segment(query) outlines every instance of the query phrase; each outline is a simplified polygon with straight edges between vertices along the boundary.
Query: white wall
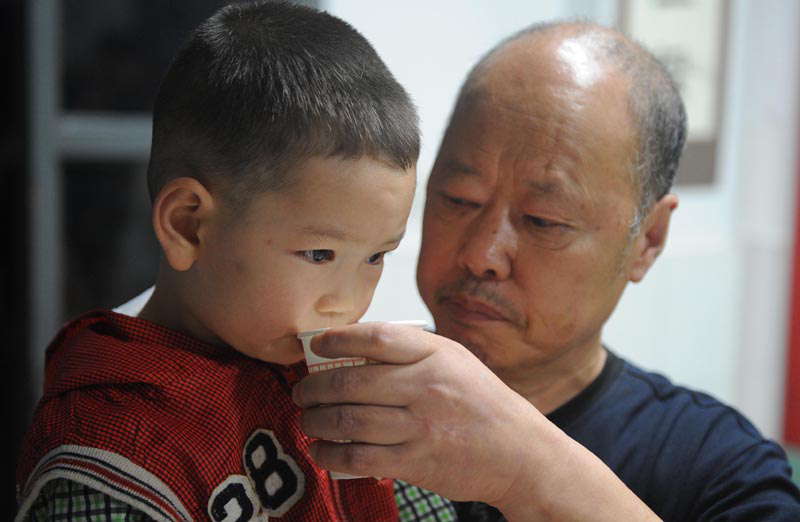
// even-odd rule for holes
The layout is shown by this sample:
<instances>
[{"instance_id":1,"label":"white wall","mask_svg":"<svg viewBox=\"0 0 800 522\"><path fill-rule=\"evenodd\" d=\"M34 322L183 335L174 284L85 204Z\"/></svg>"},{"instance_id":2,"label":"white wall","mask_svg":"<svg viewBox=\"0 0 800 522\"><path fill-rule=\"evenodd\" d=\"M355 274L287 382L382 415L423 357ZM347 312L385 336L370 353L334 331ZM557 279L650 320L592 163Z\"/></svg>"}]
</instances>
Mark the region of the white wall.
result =
<instances>
[{"instance_id":1,"label":"white wall","mask_svg":"<svg viewBox=\"0 0 800 522\"><path fill-rule=\"evenodd\" d=\"M643 366L661 371L676 381L709 392L741 408L771 437L780 433L786 322L786 307L797 140L800 3L790 0L761 2L731 1L725 114L714 186L701 189L678 189L681 205L675 214L668 248L644 282L629 288L608 325L604 338L613 349ZM470 66L501 38L535 21L580 15L608 24L614 22L617 2L580 0L524 1L421 1L367 3L357 0L328 0L322 7L350 22L371 41L398 79L408 89L420 109L423 138L418 196L403 246L387 260L385 274L365 320L430 318L416 291L414 279L425 182L460 83Z\"/></svg>"},{"instance_id":2,"label":"white wall","mask_svg":"<svg viewBox=\"0 0 800 522\"><path fill-rule=\"evenodd\" d=\"M629 289L609 324L605 339L627 356L645 366L658 369L677 381L709 392L741 409L767 436L781 438L791 254L796 189L800 78L800 4L793 0L759 2L731 1L725 107L715 185L704 189L677 189L682 202L674 217L668 248L644 283Z\"/></svg>"},{"instance_id":3,"label":"white wall","mask_svg":"<svg viewBox=\"0 0 800 522\"><path fill-rule=\"evenodd\" d=\"M797 177L800 167L798 159L800 112L800 4L794 0L761 2L743 2L738 5L739 19L745 20L740 37L742 67L739 96L735 98L739 127L736 142L740 146L731 154L734 168L740 169L736 203L738 218L734 218L743 267L741 307L738 312L740 342L738 347L739 363L735 402L768 433L777 434L782 428L782 407L785 390L785 367L788 332L788 309L792 256L794 214L798 196Z\"/></svg>"}]
</instances>

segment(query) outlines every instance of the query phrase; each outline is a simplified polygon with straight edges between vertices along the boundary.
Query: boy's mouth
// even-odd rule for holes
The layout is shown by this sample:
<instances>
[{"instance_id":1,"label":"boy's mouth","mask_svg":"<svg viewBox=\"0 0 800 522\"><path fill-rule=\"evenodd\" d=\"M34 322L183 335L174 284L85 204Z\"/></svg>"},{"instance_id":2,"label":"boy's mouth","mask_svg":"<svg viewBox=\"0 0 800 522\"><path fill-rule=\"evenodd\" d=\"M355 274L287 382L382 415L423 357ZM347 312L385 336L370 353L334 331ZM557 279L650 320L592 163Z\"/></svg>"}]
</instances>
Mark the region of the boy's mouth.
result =
<instances>
[{"instance_id":1,"label":"boy's mouth","mask_svg":"<svg viewBox=\"0 0 800 522\"><path fill-rule=\"evenodd\" d=\"M291 365L303 360L304 356L303 352L302 345L293 333L285 336L275 339L254 356L258 359L267 362L285 365Z\"/></svg>"}]
</instances>

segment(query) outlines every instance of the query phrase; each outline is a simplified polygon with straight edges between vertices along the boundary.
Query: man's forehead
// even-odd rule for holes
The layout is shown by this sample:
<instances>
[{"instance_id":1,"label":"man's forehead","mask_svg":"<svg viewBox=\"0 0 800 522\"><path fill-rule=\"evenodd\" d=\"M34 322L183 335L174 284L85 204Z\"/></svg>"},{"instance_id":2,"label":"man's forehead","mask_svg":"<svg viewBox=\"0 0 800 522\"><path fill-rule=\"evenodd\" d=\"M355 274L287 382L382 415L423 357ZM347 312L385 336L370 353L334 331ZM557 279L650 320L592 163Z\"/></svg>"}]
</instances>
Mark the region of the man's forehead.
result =
<instances>
[{"instance_id":1,"label":"man's forehead","mask_svg":"<svg viewBox=\"0 0 800 522\"><path fill-rule=\"evenodd\" d=\"M454 175L479 175L476 164L488 161L511 162L526 170L565 171L578 170L581 164L589 162L591 154L585 145L594 139L590 136L594 128L582 115L566 106L556 108L551 99L531 97L517 100L485 94L478 94L458 105L441 150L442 158Z\"/></svg>"},{"instance_id":2,"label":"man's forehead","mask_svg":"<svg viewBox=\"0 0 800 522\"><path fill-rule=\"evenodd\" d=\"M472 86L464 92L456 108L443 145L443 157L451 174L475 175L480 163L491 161L513 163L516 169L534 172L541 180L532 187L540 194L557 194L561 186L583 185L583 177L611 169L618 171L620 167L627 170L635 156L637 139L629 112L627 85L623 82L609 81L603 86L582 87L562 78L542 77L541 82L515 86L498 81Z\"/></svg>"},{"instance_id":3,"label":"man's forehead","mask_svg":"<svg viewBox=\"0 0 800 522\"><path fill-rule=\"evenodd\" d=\"M495 176L504 177L510 175L515 175L517 184L524 193L533 196L555 200L562 200L566 202L574 202L579 199L585 194L585 189L582 185L580 178L573 173L561 170L550 168L546 165L538 165L532 162L521 168L505 170L501 164L497 165L501 170L495 173L490 173L487 169L454 156L448 155L441 159L437 168L437 173L441 182L473 179L477 182L491 183Z\"/></svg>"}]
</instances>

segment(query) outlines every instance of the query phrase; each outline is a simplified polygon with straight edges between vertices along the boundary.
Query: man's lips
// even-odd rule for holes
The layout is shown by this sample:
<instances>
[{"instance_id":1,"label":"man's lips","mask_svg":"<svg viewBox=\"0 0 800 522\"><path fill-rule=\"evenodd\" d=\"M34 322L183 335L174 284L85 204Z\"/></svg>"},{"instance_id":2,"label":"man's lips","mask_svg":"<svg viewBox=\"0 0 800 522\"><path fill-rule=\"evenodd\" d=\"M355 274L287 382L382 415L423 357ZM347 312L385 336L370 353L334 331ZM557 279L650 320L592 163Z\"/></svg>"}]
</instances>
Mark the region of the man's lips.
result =
<instances>
[{"instance_id":1,"label":"man's lips","mask_svg":"<svg viewBox=\"0 0 800 522\"><path fill-rule=\"evenodd\" d=\"M509 321L508 317L500 311L487 303L472 298L462 297L448 297L441 302L447 309L450 314L457 320L468 322L487 321Z\"/></svg>"}]
</instances>

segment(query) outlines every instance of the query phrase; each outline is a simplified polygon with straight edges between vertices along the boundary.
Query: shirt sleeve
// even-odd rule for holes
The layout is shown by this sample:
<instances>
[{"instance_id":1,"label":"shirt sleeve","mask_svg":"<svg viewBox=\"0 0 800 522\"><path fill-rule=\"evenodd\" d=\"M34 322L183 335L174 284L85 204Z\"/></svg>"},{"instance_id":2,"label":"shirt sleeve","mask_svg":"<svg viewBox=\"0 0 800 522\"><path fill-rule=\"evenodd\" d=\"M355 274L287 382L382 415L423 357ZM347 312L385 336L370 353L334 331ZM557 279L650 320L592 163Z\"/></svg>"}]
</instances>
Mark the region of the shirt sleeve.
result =
<instances>
[{"instance_id":1,"label":"shirt sleeve","mask_svg":"<svg viewBox=\"0 0 800 522\"><path fill-rule=\"evenodd\" d=\"M717 472L707 483L698 506L696 520L700 522L724 521L729 522L785 522L800 521L800 492L791 479L791 471L784 452L780 446L773 442L764 440L745 449L726 462L717 462Z\"/></svg>"},{"instance_id":2,"label":"shirt sleeve","mask_svg":"<svg viewBox=\"0 0 800 522\"><path fill-rule=\"evenodd\" d=\"M31 507L26 518L26 522L48 522L52 521L67 522L154 522L152 518L129 505L82 484L62 478L49 481L43 488Z\"/></svg>"}]
</instances>

